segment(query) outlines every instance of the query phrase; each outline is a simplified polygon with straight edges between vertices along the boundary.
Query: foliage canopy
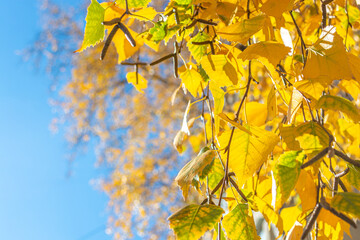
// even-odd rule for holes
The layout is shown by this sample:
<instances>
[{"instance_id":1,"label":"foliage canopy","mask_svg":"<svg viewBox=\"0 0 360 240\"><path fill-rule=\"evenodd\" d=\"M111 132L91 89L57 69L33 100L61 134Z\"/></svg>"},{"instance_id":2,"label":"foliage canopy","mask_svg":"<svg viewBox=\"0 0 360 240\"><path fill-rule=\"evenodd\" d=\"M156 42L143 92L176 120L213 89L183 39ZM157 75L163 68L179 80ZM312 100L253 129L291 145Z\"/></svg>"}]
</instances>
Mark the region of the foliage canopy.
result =
<instances>
[{"instance_id":1,"label":"foliage canopy","mask_svg":"<svg viewBox=\"0 0 360 240\"><path fill-rule=\"evenodd\" d=\"M149 238L157 238L162 230L149 221L153 215L165 223L170 211L174 213L167 220L177 239L198 239L209 230L217 239L258 239L253 212L260 212L266 221L275 225L279 236L284 236L288 239L342 239L345 233L350 235L350 227L357 227L355 222L360 216L360 160L360 102L360 62L359 31L360 11L354 0L172 0L168 2L143 0L119 0L100 3L96 0L92 0L87 9L86 22L82 45L76 52L81 52L76 58L71 81L64 87L63 94L69 101L63 105L76 119L76 141L86 140L90 133L99 137L104 146L104 159L113 166L112 176L103 186L112 201L116 218L112 223L124 233L131 234L134 216L143 217L141 230L146 230ZM180 186L184 200L192 204L182 207L173 183ZM126 81L116 81L119 69L117 63L127 70ZM171 140L177 151L191 161L178 160L169 147ZM175 137L169 141L169 134Z\"/></svg>"}]
</instances>

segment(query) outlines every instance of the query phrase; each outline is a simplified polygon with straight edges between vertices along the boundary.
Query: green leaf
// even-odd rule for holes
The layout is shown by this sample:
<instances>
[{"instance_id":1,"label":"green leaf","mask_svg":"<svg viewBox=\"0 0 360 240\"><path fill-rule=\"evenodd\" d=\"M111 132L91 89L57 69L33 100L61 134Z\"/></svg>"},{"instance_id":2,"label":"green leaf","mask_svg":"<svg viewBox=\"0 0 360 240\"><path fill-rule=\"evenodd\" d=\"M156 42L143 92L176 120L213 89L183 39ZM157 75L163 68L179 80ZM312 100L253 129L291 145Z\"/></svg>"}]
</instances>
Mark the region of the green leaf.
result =
<instances>
[{"instance_id":1,"label":"green leaf","mask_svg":"<svg viewBox=\"0 0 360 240\"><path fill-rule=\"evenodd\" d=\"M261 239L257 234L255 225L253 217L249 215L248 204L238 204L234 209L225 216L222 222L223 226L228 237L233 240L242 239L250 240Z\"/></svg>"},{"instance_id":2,"label":"green leaf","mask_svg":"<svg viewBox=\"0 0 360 240\"><path fill-rule=\"evenodd\" d=\"M187 6L192 3L192 0L174 0L174 3L175 1L178 5Z\"/></svg>"},{"instance_id":3,"label":"green leaf","mask_svg":"<svg viewBox=\"0 0 360 240\"><path fill-rule=\"evenodd\" d=\"M186 200L187 198L189 187L192 182L193 178L200 172L209 164L213 161L213 159L215 156L216 152L212 150L207 149L206 151L202 152L200 151L199 155L195 158L187 163L180 171L175 179L175 180L180 187L183 192L184 199Z\"/></svg>"},{"instance_id":4,"label":"green leaf","mask_svg":"<svg viewBox=\"0 0 360 240\"><path fill-rule=\"evenodd\" d=\"M209 180L209 187L212 189L214 189L221 179L223 178L224 174L224 170L222 165L219 159L217 158L215 158L214 161L214 163L211 169L211 171L208 176Z\"/></svg>"},{"instance_id":5,"label":"green leaf","mask_svg":"<svg viewBox=\"0 0 360 240\"><path fill-rule=\"evenodd\" d=\"M221 207L213 205L199 205L193 204L187 206L173 214L168 219L170 222L170 228L172 228L178 240L198 240L207 230L211 230L215 223L219 222L220 219L224 211Z\"/></svg>"},{"instance_id":6,"label":"green leaf","mask_svg":"<svg viewBox=\"0 0 360 240\"><path fill-rule=\"evenodd\" d=\"M191 39L192 40L187 43L187 46L191 54L196 61L197 62L199 63L200 62L202 57L207 53L207 50L209 46L209 44L199 45L195 45L191 43L194 42L200 42L209 41L210 39L209 35L203 32L199 32L196 36Z\"/></svg>"},{"instance_id":7,"label":"green leaf","mask_svg":"<svg viewBox=\"0 0 360 240\"><path fill-rule=\"evenodd\" d=\"M322 108L327 110L331 110L340 111L345 114L348 118L352 119L355 123L360 121L360 113L355 104L354 104L350 101L342 97L328 95L324 95L318 100L317 105L317 109Z\"/></svg>"},{"instance_id":8,"label":"green leaf","mask_svg":"<svg viewBox=\"0 0 360 240\"><path fill-rule=\"evenodd\" d=\"M166 34L167 22L157 22L154 27L153 27L149 30L150 38L150 39L156 43L160 42L161 41L165 38Z\"/></svg>"},{"instance_id":9,"label":"green leaf","mask_svg":"<svg viewBox=\"0 0 360 240\"><path fill-rule=\"evenodd\" d=\"M357 189L360 190L360 168L357 167L350 164L348 164L349 169L349 173L346 176L347 180Z\"/></svg>"},{"instance_id":10,"label":"green leaf","mask_svg":"<svg viewBox=\"0 0 360 240\"><path fill-rule=\"evenodd\" d=\"M128 0L128 7L131 8L146 7L149 3L152 0ZM120 7L124 9L126 8L126 4L125 0L116 0L116 4Z\"/></svg>"},{"instance_id":11,"label":"green leaf","mask_svg":"<svg viewBox=\"0 0 360 240\"><path fill-rule=\"evenodd\" d=\"M80 52L84 50L89 46L93 46L102 41L105 35L105 28L103 24L101 23L104 21L105 9L96 1L98 0L92 0L92 1L87 10L86 23L84 37L82 45L79 49L74 52Z\"/></svg>"},{"instance_id":12,"label":"green leaf","mask_svg":"<svg viewBox=\"0 0 360 240\"><path fill-rule=\"evenodd\" d=\"M340 193L337 193L332 200L330 204L331 206L332 207L341 212L347 213L352 215L360 219L360 194L351 192L344 192Z\"/></svg>"},{"instance_id":13,"label":"green leaf","mask_svg":"<svg viewBox=\"0 0 360 240\"><path fill-rule=\"evenodd\" d=\"M280 209L285 202L286 202L290 195L296 184L300 174L301 166L306 156L302 151L289 151L282 154L277 161L274 170L274 176L276 183L276 201L275 208L276 210Z\"/></svg>"}]
</instances>

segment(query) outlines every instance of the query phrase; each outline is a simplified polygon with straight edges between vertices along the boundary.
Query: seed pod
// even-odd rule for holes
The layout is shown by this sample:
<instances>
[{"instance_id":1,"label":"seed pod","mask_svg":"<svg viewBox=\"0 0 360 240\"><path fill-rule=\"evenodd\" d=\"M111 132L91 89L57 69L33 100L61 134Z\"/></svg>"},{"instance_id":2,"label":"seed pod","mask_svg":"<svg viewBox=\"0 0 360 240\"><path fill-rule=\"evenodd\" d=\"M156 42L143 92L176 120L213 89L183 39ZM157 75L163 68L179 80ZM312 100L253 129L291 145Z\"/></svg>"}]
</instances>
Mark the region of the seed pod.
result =
<instances>
[{"instance_id":1,"label":"seed pod","mask_svg":"<svg viewBox=\"0 0 360 240\"><path fill-rule=\"evenodd\" d=\"M103 48L101 53L100 60L103 60L104 59L111 42L116 33L119 28L118 25L115 25L108 36L106 40Z\"/></svg>"}]
</instances>

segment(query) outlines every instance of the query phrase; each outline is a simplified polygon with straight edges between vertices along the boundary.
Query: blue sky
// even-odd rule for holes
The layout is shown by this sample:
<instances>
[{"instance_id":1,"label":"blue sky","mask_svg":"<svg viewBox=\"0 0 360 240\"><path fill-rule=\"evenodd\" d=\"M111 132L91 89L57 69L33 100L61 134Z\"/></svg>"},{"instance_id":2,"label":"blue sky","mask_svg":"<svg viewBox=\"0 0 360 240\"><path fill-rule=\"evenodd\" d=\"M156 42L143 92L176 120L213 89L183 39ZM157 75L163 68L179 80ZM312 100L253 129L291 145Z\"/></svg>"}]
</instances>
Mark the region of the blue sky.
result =
<instances>
[{"instance_id":1,"label":"blue sky","mask_svg":"<svg viewBox=\"0 0 360 240\"><path fill-rule=\"evenodd\" d=\"M38 2L30 0L20 1L6 1L1 0L3 4L0 16L1 33L0 44L0 179L0 239L23 240L27 239L46 240L93 240L97 239L106 240L112 238L104 233L107 219L106 205L107 201L105 194L95 190L90 184L90 180L98 177L104 174L105 169L97 169L93 166L96 160L92 150L76 159L72 166L73 176L67 179L68 161L66 157L70 152L62 132L54 135L49 130L49 124L54 116L51 107L48 102L51 95L49 88L51 81L44 73L35 71L30 62L24 63L19 56L15 54L17 50L23 49L33 41L36 33L40 30ZM72 3L68 0L63 2Z\"/></svg>"}]
</instances>

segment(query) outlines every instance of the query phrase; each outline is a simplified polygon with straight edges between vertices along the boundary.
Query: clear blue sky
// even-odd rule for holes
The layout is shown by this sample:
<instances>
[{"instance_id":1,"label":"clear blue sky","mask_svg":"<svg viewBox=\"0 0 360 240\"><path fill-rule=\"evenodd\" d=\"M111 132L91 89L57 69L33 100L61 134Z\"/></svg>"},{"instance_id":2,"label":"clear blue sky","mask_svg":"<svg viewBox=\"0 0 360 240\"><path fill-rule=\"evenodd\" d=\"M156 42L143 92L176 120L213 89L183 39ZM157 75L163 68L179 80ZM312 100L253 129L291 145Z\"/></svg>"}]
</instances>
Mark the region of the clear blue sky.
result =
<instances>
[{"instance_id":1,"label":"clear blue sky","mask_svg":"<svg viewBox=\"0 0 360 240\"><path fill-rule=\"evenodd\" d=\"M9 1L1 0L2 10L0 16L1 33L0 44L0 179L0 240L93 240L97 239L106 240L112 238L104 233L107 216L106 208L107 200L106 196L102 193L93 189L89 181L103 174L104 170L94 168L95 158L91 149L87 155L80 156L73 165L73 177L66 177L68 163L66 157L69 152L65 139L62 133L54 135L49 130L49 124L54 116L48 102L51 95L49 91L50 79L43 73L36 73L30 63L23 63L20 56L15 55L16 50L24 49L34 38L36 33L40 30L38 2L33 0L17 1ZM68 0L63 2L72 3Z\"/></svg>"}]
</instances>

